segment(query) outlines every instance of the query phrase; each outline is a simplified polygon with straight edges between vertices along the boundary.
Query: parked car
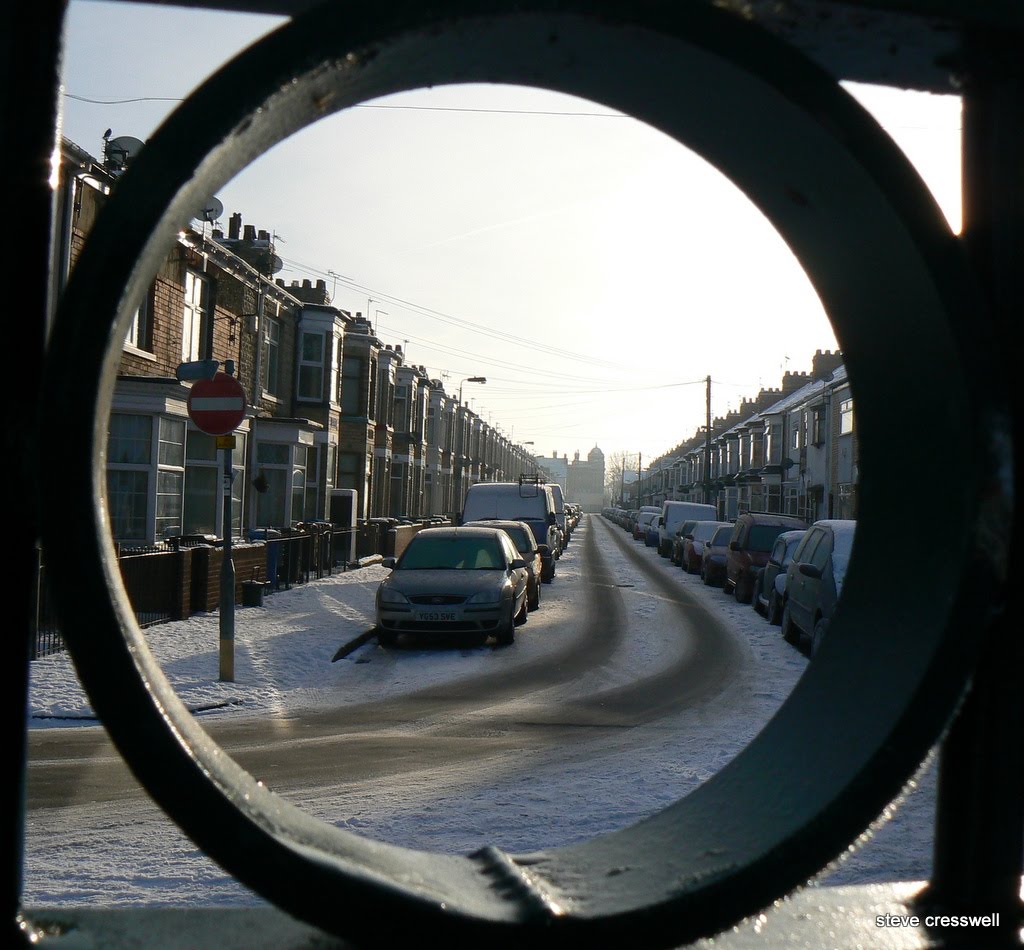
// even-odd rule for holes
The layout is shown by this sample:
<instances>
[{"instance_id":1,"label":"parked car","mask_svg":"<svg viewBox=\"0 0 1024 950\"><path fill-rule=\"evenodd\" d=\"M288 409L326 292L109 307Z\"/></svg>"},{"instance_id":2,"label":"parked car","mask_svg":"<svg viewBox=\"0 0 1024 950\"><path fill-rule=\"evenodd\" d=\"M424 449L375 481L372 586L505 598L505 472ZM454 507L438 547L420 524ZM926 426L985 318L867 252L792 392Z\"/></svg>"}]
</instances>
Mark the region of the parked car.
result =
<instances>
[{"instance_id":1,"label":"parked car","mask_svg":"<svg viewBox=\"0 0 1024 950\"><path fill-rule=\"evenodd\" d=\"M479 483L471 485L466 495L461 519L462 523L481 520L513 520L526 522L533 532L538 544L547 544L556 558L559 554L561 537L557 522L552 495L543 484L523 477L519 482L497 482Z\"/></svg>"},{"instance_id":2,"label":"parked car","mask_svg":"<svg viewBox=\"0 0 1024 950\"><path fill-rule=\"evenodd\" d=\"M767 564L768 556L777 537L786 530L805 530L808 526L802 519L777 513L759 512L744 512L737 517L728 547L724 588L726 593L733 592L738 603L747 603L751 600L755 572Z\"/></svg>"},{"instance_id":3,"label":"parked car","mask_svg":"<svg viewBox=\"0 0 1024 950\"><path fill-rule=\"evenodd\" d=\"M814 655L823 641L841 592L853 545L856 523L852 520L822 520L814 523L808 530L797 548L787 569L781 622L783 635L787 641L808 649Z\"/></svg>"},{"instance_id":4,"label":"parked car","mask_svg":"<svg viewBox=\"0 0 1024 950\"><path fill-rule=\"evenodd\" d=\"M390 576L381 583L376 596L377 641L383 646L395 646L400 635L435 638L456 635L482 644L492 633L500 644L511 644L514 639L514 626L527 620L528 569L508 534L498 528L459 527L423 529L412 539L398 560L385 559L384 564L392 569Z\"/></svg>"},{"instance_id":5,"label":"parked car","mask_svg":"<svg viewBox=\"0 0 1024 950\"><path fill-rule=\"evenodd\" d=\"M660 507L654 506L644 506L636 511L636 515L631 522L631 526L632 535L634 540L643 540L645 537L646 529L652 517L660 514ZM641 520L646 515L646 519L641 523Z\"/></svg>"},{"instance_id":6,"label":"parked car","mask_svg":"<svg viewBox=\"0 0 1024 950\"><path fill-rule=\"evenodd\" d=\"M733 526L729 523L719 527L712 536L709 541L705 543L701 561L701 577L705 584L711 586L723 586L725 578L726 556Z\"/></svg>"},{"instance_id":7,"label":"parked car","mask_svg":"<svg viewBox=\"0 0 1024 950\"><path fill-rule=\"evenodd\" d=\"M579 524L582 519L582 508L579 504L571 503L567 505L568 513L569 511L571 530L574 530Z\"/></svg>"},{"instance_id":8,"label":"parked car","mask_svg":"<svg viewBox=\"0 0 1024 950\"><path fill-rule=\"evenodd\" d=\"M526 563L529 574L527 596L528 610L537 610L540 605L542 583L549 583L554 575L553 556L548 545L538 545L531 529L523 521L483 521L471 522L463 527L482 527L495 528L505 531L513 541L520 556Z\"/></svg>"},{"instance_id":9,"label":"parked car","mask_svg":"<svg viewBox=\"0 0 1024 950\"><path fill-rule=\"evenodd\" d=\"M689 573L700 573L705 546L711 539L719 528L726 526L731 528L731 522L713 521L698 521L694 526L690 535L685 537L681 565L683 569Z\"/></svg>"},{"instance_id":10,"label":"parked car","mask_svg":"<svg viewBox=\"0 0 1024 950\"><path fill-rule=\"evenodd\" d=\"M662 522L659 528L658 553L664 557L670 557L672 553L673 539L683 521L687 520L714 519L717 515L717 510L714 505L700 503L677 501L664 501L661 512Z\"/></svg>"},{"instance_id":11,"label":"parked car","mask_svg":"<svg viewBox=\"0 0 1024 950\"><path fill-rule=\"evenodd\" d=\"M786 575L786 571L795 551L807 531L801 530L785 531L777 537L768 558L767 564L757 573L752 598L752 605L755 610L765 616L772 625L781 624Z\"/></svg>"},{"instance_id":12,"label":"parked car","mask_svg":"<svg viewBox=\"0 0 1024 950\"><path fill-rule=\"evenodd\" d=\"M556 482L551 482L546 485L553 497L557 524L561 533L561 549L564 549L569 543L571 535L571 529L569 524L565 507L564 496L561 485Z\"/></svg>"},{"instance_id":13,"label":"parked car","mask_svg":"<svg viewBox=\"0 0 1024 950\"><path fill-rule=\"evenodd\" d=\"M687 536L691 534L697 522L696 520L687 520L682 523L672 537L670 558L673 564L678 566L682 565L683 553Z\"/></svg>"},{"instance_id":14,"label":"parked car","mask_svg":"<svg viewBox=\"0 0 1024 950\"><path fill-rule=\"evenodd\" d=\"M641 511L637 519L637 524L634 530L634 540L643 540L646 546L648 544L648 538L651 527L651 523L657 520L660 516L660 510L648 510L646 511ZM656 525L654 529L656 537Z\"/></svg>"}]
</instances>

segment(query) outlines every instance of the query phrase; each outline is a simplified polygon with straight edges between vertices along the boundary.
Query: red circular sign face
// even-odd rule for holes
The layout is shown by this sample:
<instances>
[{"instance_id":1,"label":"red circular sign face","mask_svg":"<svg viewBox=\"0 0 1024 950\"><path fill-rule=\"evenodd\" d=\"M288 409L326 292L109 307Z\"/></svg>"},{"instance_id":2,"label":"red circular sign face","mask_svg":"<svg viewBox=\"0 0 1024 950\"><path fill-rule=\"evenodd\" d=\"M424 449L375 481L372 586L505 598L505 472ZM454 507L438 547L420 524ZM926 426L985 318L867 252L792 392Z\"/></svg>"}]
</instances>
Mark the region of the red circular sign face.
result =
<instances>
[{"instance_id":1,"label":"red circular sign face","mask_svg":"<svg viewBox=\"0 0 1024 950\"><path fill-rule=\"evenodd\" d=\"M238 379L219 371L213 379L200 379L193 384L188 400L188 412L190 417L200 430L211 435L226 435L234 431L244 418L247 402L244 389Z\"/></svg>"}]
</instances>

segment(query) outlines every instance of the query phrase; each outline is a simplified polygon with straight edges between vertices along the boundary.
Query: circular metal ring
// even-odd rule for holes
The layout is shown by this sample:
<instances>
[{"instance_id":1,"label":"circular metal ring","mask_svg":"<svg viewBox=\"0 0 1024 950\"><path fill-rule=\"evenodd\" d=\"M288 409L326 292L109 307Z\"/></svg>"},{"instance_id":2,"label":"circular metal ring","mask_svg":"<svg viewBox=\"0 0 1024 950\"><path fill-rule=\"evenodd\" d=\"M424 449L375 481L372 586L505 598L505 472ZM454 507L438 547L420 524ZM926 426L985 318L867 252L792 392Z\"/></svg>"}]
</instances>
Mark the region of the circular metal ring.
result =
<instances>
[{"instance_id":1,"label":"circular metal ring","mask_svg":"<svg viewBox=\"0 0 1024 950\"><path fill-rule=\"evenodd\" d=\"M643 935L653 945L672 945L725 927L797 886L842 852L898 792L941 732L974 664L979 638L963 635L1002 567L993 550L1010 489L988 477L1004 469L1005 451L991 443L989 419L1003 410L983 369L988 336L956 242L909 163L831 77L755 27L707 5L525 0L471 0L448 6L325 4L265 38L210 79L157 132L119 183L76 265L53 330L41 419L63 419L62 438L43 442L41 501L45 547L65 619L67 641L94 706L138 778L185 831L236 878L292 914L345 937L373 942L411 939L428 931L450 944L609 945ZM514 858L489 848L469 857L431 855L370 841L318 822L268 792L213 743L181 705L145 646L119 582L102 501L106 427L124 327L152 274L199 202L278 141L326 115L376 96L425 86L464 82L517 83L567 92L626 111L694 149L729 176L763 210L803 264L832 318L855 389L861 444L861 521L843 600L823 649L775 718L734 761L690 795L639 825L574 846ZM915 573L931 583L894 587L886 549L905 509L904 479L914 478L914 509L942 515L916 522ZM958 490L925 475L934 445L956 446ZM95 513L68 520L66 511Z\"/></svg>"}]
</instances>

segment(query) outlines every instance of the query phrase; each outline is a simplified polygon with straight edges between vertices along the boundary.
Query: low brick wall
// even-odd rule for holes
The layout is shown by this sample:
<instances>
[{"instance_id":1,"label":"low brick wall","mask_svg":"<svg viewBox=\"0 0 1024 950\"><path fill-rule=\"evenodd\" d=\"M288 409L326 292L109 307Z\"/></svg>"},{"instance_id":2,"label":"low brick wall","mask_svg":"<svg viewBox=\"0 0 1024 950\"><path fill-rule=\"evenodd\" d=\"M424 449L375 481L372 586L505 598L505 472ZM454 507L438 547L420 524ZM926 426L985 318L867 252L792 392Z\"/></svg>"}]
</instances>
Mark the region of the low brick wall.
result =
<instances>
[{"instance_id":1,"label":"low brick wall","mask_svg":"<svg viewBox=\"0 0 1024 950\"><path fill-rule=\"evenodd\" d=\"M197 547L190 550L192 556L189 613L208 612L218 609L220 601L221 568L223 561L223 549L210 547ZM262 542L233 545L232 558L235 570L235 604L241 603L242 583L254 579L262 581L266 580L266 548Z\"/></svg>"}]
</instances>

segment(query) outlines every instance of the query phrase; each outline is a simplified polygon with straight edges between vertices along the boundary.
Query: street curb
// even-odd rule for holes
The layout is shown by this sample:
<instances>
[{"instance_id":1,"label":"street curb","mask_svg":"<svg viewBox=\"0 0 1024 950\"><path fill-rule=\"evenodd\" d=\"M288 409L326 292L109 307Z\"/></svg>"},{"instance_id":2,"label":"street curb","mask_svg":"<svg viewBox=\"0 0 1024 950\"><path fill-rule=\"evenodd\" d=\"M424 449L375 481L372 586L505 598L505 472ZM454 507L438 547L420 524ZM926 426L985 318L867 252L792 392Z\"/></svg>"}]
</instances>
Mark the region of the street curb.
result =
<instances>
[{"instance_id":1,"label":"street curb","mask_svg":"<svg viewBox=\"0 0 1024 950\"><path fill-rule=\"evenodd\" d=\"M377 632L376 627L372 627L348 642L341 645L332 658L332 663L347 656L376 636Z\"/></svg>"}]
</instances>

